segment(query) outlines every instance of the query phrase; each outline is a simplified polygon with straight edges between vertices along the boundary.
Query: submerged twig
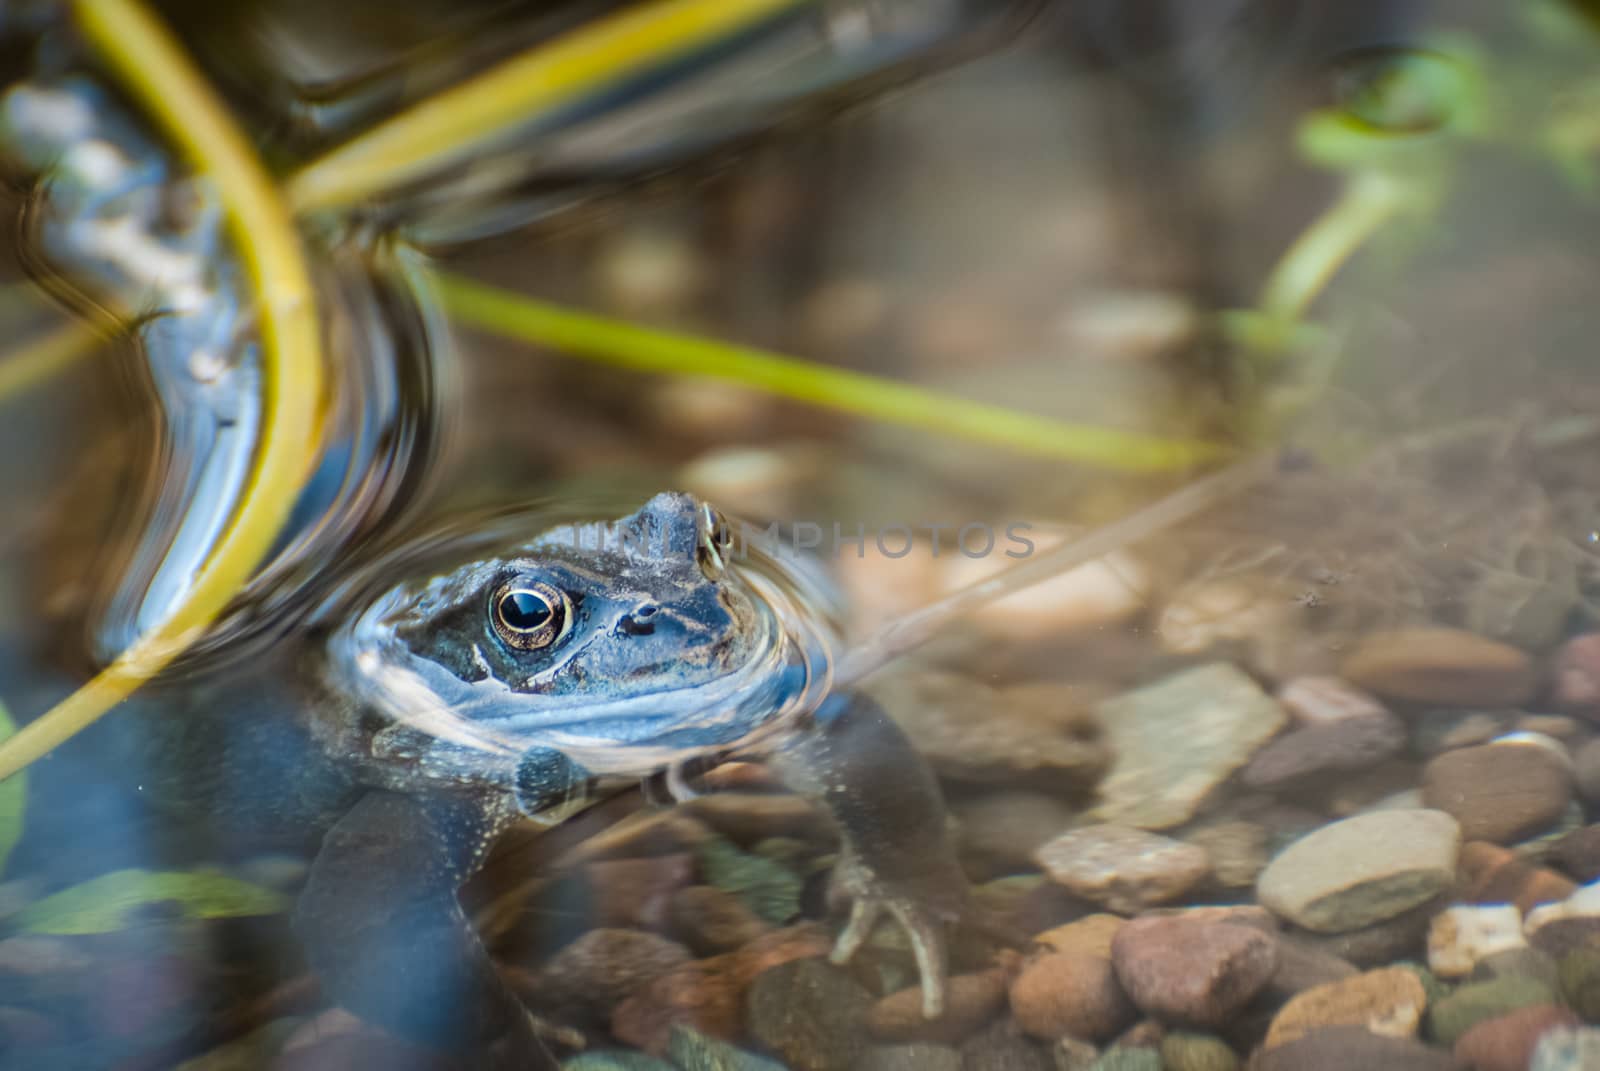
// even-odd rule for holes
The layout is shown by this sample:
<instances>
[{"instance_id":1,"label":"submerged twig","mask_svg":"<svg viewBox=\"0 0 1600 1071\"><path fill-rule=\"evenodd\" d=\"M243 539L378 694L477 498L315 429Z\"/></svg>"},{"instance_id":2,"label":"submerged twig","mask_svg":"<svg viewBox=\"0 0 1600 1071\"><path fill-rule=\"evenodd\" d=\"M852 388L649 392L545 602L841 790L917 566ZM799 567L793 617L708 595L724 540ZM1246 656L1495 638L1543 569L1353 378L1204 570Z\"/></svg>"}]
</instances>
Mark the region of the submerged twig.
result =
<instances>
[{"instance_id":1,"label":"submerged twig","mask_svg":"<svg viewBox=\"0 0 1600 1071\"><path fill-rule=\"evenodd\" d=\"M261 440L238 508L186 596L170 615L77 691L0 746L0 779L15 773L86 727L158 672L197 638L242 587L276 540L319 449L323 372L313 290L291 218L250 144L175 39L138 0L78 0L73 6L84 34L195 168L214 184L229 224L230 234L251 280L261 334L264 399Z\"/></svg>"},{"instance_id":2,"label":"submerged twig","mask_svg":"<svg viewBox=\"0 0 1600 1071\"><path fill-rule=\"evenodd\" d=\"M969 614L972 610L1056 576L1081 565L1138 542L1209 509L1258 484L1277 470L1278 460L1274 454L1253 456L1197 481L1128 516L998 574L961 589L925 607L890 622L875 635L846 655L835 676L835 687L852 685L894 658L928 641L943 625Z\"/></svg>"}]
</instances>

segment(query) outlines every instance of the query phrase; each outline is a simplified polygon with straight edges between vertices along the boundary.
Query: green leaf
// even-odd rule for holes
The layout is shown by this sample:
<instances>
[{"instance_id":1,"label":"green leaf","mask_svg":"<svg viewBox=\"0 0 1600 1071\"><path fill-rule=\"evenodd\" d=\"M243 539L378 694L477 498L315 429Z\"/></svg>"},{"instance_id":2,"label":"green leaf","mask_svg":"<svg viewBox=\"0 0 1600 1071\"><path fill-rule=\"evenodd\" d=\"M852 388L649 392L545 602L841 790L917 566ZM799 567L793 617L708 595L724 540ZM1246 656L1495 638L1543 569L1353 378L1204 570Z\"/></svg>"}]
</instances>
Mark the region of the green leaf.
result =
<instances>
[{"instance_id":1,"label":"green leaf","mask_svg":"<svg viewBox=\"0 0 1600 1071\"><path fill-rule=\"evenodd\" d=\"M4 873L6 861L23 831L27 794L27 779L25 773L19 773L0 782L0 873ZM16 732L16 726L4 705L0 703L0 741Z\"/></svg>"},{"instance_id":2,"label":"green leaf","mask_svg":"<svg viewBox=\"0 0 1600 1071\"><path fill-rule=\"evenodd\" d=\"M711 838L696 848L702 875L708 883L735 895L760 917L775 924L785 923L798 913L802 880L782 865L761 856L745 852L723 838Z\"/></svg>"},{"instance_id":3,"label":"green leaf","mask_svg":"<svg viewBox=\"0 0 1600 1071\"><path fill-rule=\"evenodd\" d=\"M12 917L11 923L26 933L62 935L104 933L125 929L141 910L156 904L172 903L188 918L216 918L280 914L291 906L288 896L209 869L181 872L153 872L135 868L107 873L39 900Z\"/></svg>"}]
</instances>

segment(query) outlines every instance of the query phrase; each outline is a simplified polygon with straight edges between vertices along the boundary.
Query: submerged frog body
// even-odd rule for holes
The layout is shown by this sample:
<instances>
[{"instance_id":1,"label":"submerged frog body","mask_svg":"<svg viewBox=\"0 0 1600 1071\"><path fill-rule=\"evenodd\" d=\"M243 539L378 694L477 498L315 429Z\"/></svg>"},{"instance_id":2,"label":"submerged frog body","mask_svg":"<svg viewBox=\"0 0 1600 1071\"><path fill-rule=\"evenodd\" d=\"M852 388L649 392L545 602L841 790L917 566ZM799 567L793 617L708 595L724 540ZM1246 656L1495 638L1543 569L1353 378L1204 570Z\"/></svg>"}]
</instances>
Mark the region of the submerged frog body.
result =
<instances>
[{"instance_id":1,"label":"submerged frog body","mask_svg":"<svg viewBox=\"0 0 1600 1071\"><path fill-rule=\"evenodd\" d=\"M922 973L926 1012L940 1010L944 969L941 927L961 907L964 885L944 834L942 805L934 779L892 723L867 699L828 695L832 633L801 578L733 553L717 513L689 496L663 493L620 522L559 527L510 551L421 575L371 595L348 589L329 601L341 611L242 667L191 678L137 724L137 746L154 760L182 756L182 770L156 793L186 814L203 816L205 833L230 846L322 837L293 922L326 994L360 1017L412 1039L529 1067L555 1067L522 1004L500 979L455 897L500 832L525 817L553 823L552 812L587 786L643 779L693 761L738 756L764 757L790 786L814 799L837 821L844 845L836 878L855 903L835 956L847 959L886 910L909 931Z\"/></svg>"}]
</instances>

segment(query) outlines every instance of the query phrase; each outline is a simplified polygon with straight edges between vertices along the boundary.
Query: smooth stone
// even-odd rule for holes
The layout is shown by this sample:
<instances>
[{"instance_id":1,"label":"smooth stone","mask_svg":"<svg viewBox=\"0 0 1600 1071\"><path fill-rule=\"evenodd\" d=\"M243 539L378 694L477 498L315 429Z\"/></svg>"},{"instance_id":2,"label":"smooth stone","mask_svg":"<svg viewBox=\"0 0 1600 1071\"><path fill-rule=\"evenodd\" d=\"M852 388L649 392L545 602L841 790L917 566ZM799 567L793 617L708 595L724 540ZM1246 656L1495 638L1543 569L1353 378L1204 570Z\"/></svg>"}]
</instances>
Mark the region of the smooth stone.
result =
<instances>
[{"instance_id":1,"label":"smooth stone","mask_svg":"<svg viewBox=\"0 0 1600 1071\"><path fill-rule=\"evenodd\" d=\"M1117 978L1111 959L1111 943L1124 920L1100 914L1040 935L1040 940L1051 950L1030 958L1009 986L1011 1011L1021 1029L1031 1036L1048 1041L1069 1037L1096 1042L1110 1040L1135 1021L1138 1013Z\"/></svg>"},{"instance_id":2,"label":"smooth stone","mask_svg":"<svg viewBox=\"0 0 1600 1071\"><path fill-rule=\"evenodd\" d=\"M1059 1039L1051 1050L1056 1071L1088 1071L1098 1059L1100 1054L1099 1049L1094 1045L1075 1038L1067 1037Z\"/></svg>"},{"instance_id":3,"label":"smooth stone","mask_svg":"<svg viewBox=\"0 0 1600 1071\"><path fill-rule=\"evenodd\" d=\"M1467 843L1463 846L1458 866L1461 898L1478 904L1511 903L1526 914L1542 905L1562 902L1576 890L1576 884L1563 875L1520 858L1510 849L1480 841Z\"/></svg>"},{"instance_id":4,"label":"smooth stone","mask_svg":"<svg viewBox=\"0 0 1600 1071\"><path fill-rule=\"evenodd\" d=\"M1432 1071L1464 1071L1449 1052L1427 1046L1412 1040L1383 1037L1356 1026L1336 1026L1317 1030L1295 1041L1261 1053L1251 1071Z\"/></svg>"},{"instance_id":5,"label":"smooth stone","mask_svg":"<svg viewBox=\"0 0 1600 1071\"><path fill-rule=\"evenodd\" d=\"M1522 1008L1557 1003L1557 994L1541 983L1531 978L1509 976L1489 981L1463 985L1431 1007L1427 1013L1428 1034L1440 1044L1451 1048L1468 1031L1478 1024Z\"/></svg>"},{"instance_id":6,"label":"smooth stone","mask_svg":"<svg viewBox=\"0 0 1600 1071\"><path fill-rule=\"evenodd\" d=\"M1600 721L1600 633L1590 633L1569 639L1557 653L1552 663L1550 696L1557 708L1571 714Z\"/></svg>"},{"instance_id":7,"label":"smooth stone","mask_svg":"<svg viewBox=\"0 0 1600 1071\"><path fill-rule=\"evenodd\" d=\"M683 1071L675 1064L645 1054L628 1050L597 1050L578 1054L569 1058L561 1064L562 1071Z\"/></svg>"},{"instance_id":8,"label":"smooth stone","mask_svg":"<svg viewBox=\"0 0 1600 1071\"><path fill-rule=\"evenodd\" d=\"M1186 1033L1172 1033L1164 1039L1159 1050L1164 1071L1237 1071L1240 1066L1239 1057L1229 1045L1220 1039L1206 1035Z\"/></svg>"},{"instance_id":9,"label":"smooth stone","mask_svg":"<svg viewBox=\"0 0 1600 1071\"><path fill-rule=\"evenodd\" d=\"M1207 886L1225 890L1252 889L1269 860L1270 833L1265 827L1254 822L1219 820L1204 822L1186 827L1180 838L1183 842L1204 850L1212 863Z\"/></svg>"},{"instance_id":10,"label":"smooth stone","mask_svg":"<svg viewBox=\"0 0 1600 1071\"><path fill-rule=\"evenodd\" d=\"M1582 1024L1570 1010L1556 1005L1534 1005L1479 1023L1461 1036L1453 1048L1454 1056L1477 1071L1526 1071L1542 1036L1554 1029L1578 1027Z\"/></svg>"},{"instance_id":11,"label":"smooth stone","mask_svg":"<svg viewBox=\"0 0 1600 1071\"><path fill-rule=\"evenodd\" d=\"M994 873L1010 873L1031 863L1037 849L1077 821L1078 809L1059 797L1039 792L997 791L971 799L951 803L950 811L959 824L958 848L963 862L969 865L976 861L993 868Z\"/></svg>"},{"instance_id":12,"label":"smooth stone","mask_svg":"<svg viewBox=\"0 0 1600 1071\"><path fill-rule=\"evenodd\" d=\"M1106 1051L1090 1066L1089 1071L1164 1071L1160 1053L1152 1049L1115 1046Z\"/></svg>"},{"instance_id":13,"label":"smooth stone","mask_svg":"<svg viewBox=\"0 0 1600 1071\"><path fill-rule=\"evenodd\" d=\"M1546 929L1553 929L1562 923L1574 923L1563 928L1567 933L1574 934L1600 928L1600 880L1580 886L1559 902L1542 905L1529 912L1526 916L1524 930L1532 943L1541 944L1540 938Z\"/></svg>"},{"instance_id":14,"label":"smooth stone","mask_svg":"<svg viewBox=\"0 0 1600 1071\"><path fill-rule=\"evenodd\" d=\"M1600 736L1580 744L1574 754L1574 776L1575 786L1581 799L1591 808L1600 808Z\"/></svg>"},{"instance_id":15,"label":"smooth stone","mask_svg":"<svg viewBox=\"0 0 1600 1071\"><path fill-rule=\"evenodd\" d=\"M683 946L656 935L633 930L603 928L588 931L560 951L538 971L540 991L559 992L563 998L574 1001L591 1010L608 1010L642 985L689 962L692 957Z\"/></svg>"},{"instance_id":16,"label":"smooth stone","mask_svg":"<svg viewBox=\"0 0 1600 1071\"><path fill-rule=\"evenodd\" d=\"M1024 1036L1012 1021L1000 1018L968 1038L960 1048L962 1071L1057 1071L1051 1052L1045 1046Z\"/></svg>"},{"instance_id":17,"label":"smooth stone","mask_svg":"<svg viewBox=\"0 0 1600 1071\"><path fill-rule=\"evenodd\" d=\"M1468 709L1435 709L1422 712L1412 720L1411 751L1419 758L1430 759L1449 750L1485 744L1504 733L1514 722L1513 715L1505 711L1491 711Z\"/></svg>"},{"instance_id":18,"label":"smooth stone","mask_svg":"<svg viewBox=\"0 0 1600 1071\"><path fill-rule=\"evenodd\" d=\"M1197 885L1210 871L1210 860L1202 848L1143 830L1115 824L1098 824L1067 831L1039 848L1034 855L1036 863L1052 879L1074 894L1128 915L1142 908L1175 900Z\"/></svg>"},{"instance_id":19,"label":"smooth stone","mask_svg":"<svg viewBox=\"0 0 1600 1071\"><path fill-rule=\"evenodd\" d=\"M1590 882L1600 879L1600 824L1593 824L1567 834L1551 848L1550 860L1563 871L1579 882Z\"/></svg>"},{"instance_id":20,"label":"smooth stone","mask_svg":"<svg viewBox=\"0 0 1600 1071\"><path fill-rule=\"evenodd\" d=\"M873 1045L864 1049L850 1066L849 1071L962 1071L962 1060L958 1051L946 1046L927 1043L898 1045Z\"/></svg>"},{"instance_id":21,"label":"smooth stone","mask_svg":"<svg viewBox=\"0 0 1600 1071\"><path fill-rule=\"evenodd\" d=\"M1297 722L1306 727L1330 725L1388 715L1389 711L1378 699L1337 677L1298 677L1287 682L1277 693L1278 701Z\"/></svg>"},{"instance_id":22,"label":"smooth stone","mask_svg":"<svg viewBox=\"0 0 1600 1071\"><path fill-rule=\"evenodd\" d=\"M1291 1043L1317 1030L1332 1026L1357 1026L1381 1036L1406 1039L1415 1037L1427 1002L1427 994L1416 972L1404 967L1389 967L1370 971L1304 991L1288 1001L1272 1020L1262 1048L1269 1050Z\"/></svg>"},{"instance_id":23,"label":"smooth stone","mask_svg":"<svg viewBox=\"0 0 1600 1071\"><path fill-rule=\"evenodd\" d=\"M942 778L960 782L1033 789L1070 797L1087 795L1101 780L1111 762L1111 751L1102 727L1093 712L1084 708L1070 689L1061 689L1056 701L1031 691L1022 701L974 678L950 672L918 668L876 681L870 691Z\"/></svg>"},{"instance_id":24,"label":"smooth stone","mask_svg":"<svg viewBox=\"0 0 1600 1071\"><path fill-rule=\"evenodd\" d=\"M1243 672L1227 663L1213 663L1194 668L1098 704L1097 711L1115 760L1100 788L1101 803L1094 812L1101 820L1153 830L1171 828L1189 819L1207 795L1277 733L1288 718L1282 707Z\"/></svg>"},{"instance_id":25,"label":"smooth stone","mask_svg":"<svg viewBox=\"0 0 1600 1071\"><path fill-rule=\"evenodd\" d=\"M1248 926L1176 916L1147 916L1129 922L1118 931L1112 944L1112 964L1124 989L1141 1011L1162 1020L1211 1029L1223 1026L1271 980L1279 964L1276 937Z\"/></svg>"},{"instance_id":26,"label":"smooth stone","mask_svg":"<svg viewBox=\"0 0 1600 1071\"><path fill-rule=\"evenodd\" d=\"M742 1050L727 1042L704 1035L688 1027L680 1025L672 1029L667 1049L668 1056L683 1071L786 1071L783 1065L764 1057Z\"/></svg>"},{"instance_id":27,"label":"smooth stone","mask_svg":"<svg viewBox=\"0 0 1600 1071\"><path fill-rule=\"evenodd\" d=\"M1268 676L1282 678L1306 670L1302 621L1303 612L1271 584L1251 584L1232 577L1193 582L1176 591L1159 613L1155 628L1163 649L1176 656L1196 656L1225 651ZM1319 662L1313 671L1329 668Z\"/></svg>"},{"instance_id":28,"label":"smooth stone","mask_svg":"<svg viewBox=\"0 0 1600 1071\"><path fill-rule=\"evenodd\" d=\"M1459 827L1451 815L1435 810L1373 812L1335 822L1300 839L1272 860L1256 885L1259 901L1282 917L1316 932L1337 933L1354 930L1400 915L1452 886L1460 844Z\"/></svg>"},{"instance_id":29,"label":"smooth stone","mask_svg":"<svg viewBox=\"0 0 1600 1071\"><path fill-rule=\"evenodd\" d=\"M849 1071L866 1046L864 1018L872 1002L871 995L845 971L820 960L802 959L780 965L759 975L750 986L745 1001L748 1034L763 1047L774 1052L794 1071Z\"/></svg>"},{"instance_id":30,"label":"smooth stone","mask_svg":"<svg viewBox=\"0 0 1600 1071\"><path fill-rule=\"evenodd\" d=\"M1357 976L1361 972L1352 963L1295 935L1283 934L1278 938L1279 968L1257 999L1258 1004L1264 1002L1274 1008L1279 1008L1294 996L1316 987L1330 984Z\"/></svg>"},{"instance_id":31,"label":"smooth stone","mask_svg":"<svg viewBox=\"0 0 1600 1071\"><path fill-rule=\"evenodd\" d=\"M1591 939L1560 958L1558 969L1559 984L1568 1004L1587 1022L1600 1022L1600 941Z\"/></svg>"},{"instance_id":32,"label":"smooth stone","mask_svg":"<svg viewBox=\"0 0 1600 1071\"><path fill-rule=\"evenodd\" d=\"M745 945L772 930L772 926L753 912L746 903L731 892L708 885L692 885L678 890L671 899L667 912L673 934L698 955L709 956L732 951Z\"/></svg>"},{"instance_id":33,"label":"smooth stone","mask_svg":"<svg viewBox=\"0 0 1600 1071\"><path fill-rule=\"evenodd\" d=\"M1468 980L1472 982L1487 981L1502 977L1513 976L1531 978L1545 985L1554 992L1560 988L1559 964L1554 957L1540 949L1529 946L1510 951L1492 954L1479 961Z\"/></svg>"},{"instance_id":34,"label":"smooth stone","mask_svg":"<svg viewBox=\"0 0 1600 1071\"><path fill-rule=\"evenodd\" d=\"M1367 690L1387 698L1443 705L1478 705L1493 708L1519 706L1533 697L1539 682L1531 659L1517 648L1462 630L1437 627L1418 627L1373 633L1363 638L1342 663L1340 676Z\"/></svg>"},{"instance_id":35,"label":"smooth stone","mask_svg":"<svg viewBox=\"0 0 1600 1071\"><path fill-rule=\"evenodd\" d=\"M977 973L953 975L946 980L945 1010L937 1020L927 1020L922 1013L922 994L920 984L900 990L882 998L870 1007L865 1020L868 1031L880 1042L932 1042L957 1046L970 1035L993 1020L1005 1008L1009 980L1003 971L994 969Z\"/></svg>"},{"instance_id":36,"label":"smooth stone","mask_svg":"<svg viewBox=\"0 0 1600 1071\"><path fill-rule=\"evenodd\" d=\"M1526 947L1521 911L1513 904L1454 905L1435 916L1430 927L1428 939L1428 960L1430 969L1442 978L1461 978L1467 976L1481 959L1493 954Z\"/></svg>"},{"instance_id":37,"label":"smooth stone","mask_svg":"<svg viewBox=\"0 0 1600 1071\"><path fill-rule=\"evenodd\" d=\"M1425 958L1427 932L1434 915L1448 905L1448 894L1441 894L1399 915L1365 927L1337 934L1323 934L1296 928L1294 935L1321 950L1344 959L1360 968L1367 969L1385 966L1401 961Z\"/></svg>"},{"instance_id":38,"label":"smooth stone","mask_svg":"<svg viewBox=\"0 0 1600 1071\"><path fill-rule=\"evenodd\" d=\"M1273 740L1250 760L1239 776L1246 787L1271 791L1285 788L1318 776L1334 772L1365 769L1398 753L1406 745L1407 735L1405 725L1392 715L1383 714L1296 729Z\"/></svg>"},{"instance_id":39,"label":"smooth stone","mask_svg":"<svg viewBox=\"0 0 1600 1071\"><path fill-rule=\"evenodd\" d=\"M1494 743L1446 752L1429 761L1423 772L1423 794L1425 805L1451 814L1460 823L1464 840L1511 844L1545 830L1561 818L1573 794L1572 775L1563 757L1535 744Z\"/></svg>"},{"instance_id":40,"label":"smooth stone","mask_svg":"<svg viewBox=\"0 0 1600 1071\"><path fill-rule=\"evenodd\" d=\"M1552 1029L1540 1039L1529 1066L1529 1071L1593 1071L1600 1066L1600 1029L1586 1027L1575 1029Z\"/></svg>"}]
</instances>

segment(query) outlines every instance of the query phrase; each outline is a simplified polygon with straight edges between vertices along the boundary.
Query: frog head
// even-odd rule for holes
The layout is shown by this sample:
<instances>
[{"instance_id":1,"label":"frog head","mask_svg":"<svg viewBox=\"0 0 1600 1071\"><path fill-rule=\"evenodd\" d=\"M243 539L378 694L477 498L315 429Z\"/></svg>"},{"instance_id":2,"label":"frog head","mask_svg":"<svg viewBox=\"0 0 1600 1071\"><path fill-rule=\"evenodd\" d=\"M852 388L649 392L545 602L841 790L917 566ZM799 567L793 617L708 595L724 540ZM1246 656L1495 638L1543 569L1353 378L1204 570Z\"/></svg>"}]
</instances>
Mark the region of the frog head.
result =
<instances>
[{"instance_id":1,"label":"frog head","mask_svg":"<svg viewBox=\"0 0 1600 1071\"><path fill-rule=\"evenodd\" d=\"M618 521L563 525L501 553L479 557L446 572L398 584L380 595L333 633L329 651L335 681L366 709L434 739L442 749L486 755L554 749L593 775L642 776L689 758L743 745L820 702L829 682L832 635L820 598L800 571L735 542L729 526L715 509L687 494L664 493Z\"/></svg>"}]
</instances>

